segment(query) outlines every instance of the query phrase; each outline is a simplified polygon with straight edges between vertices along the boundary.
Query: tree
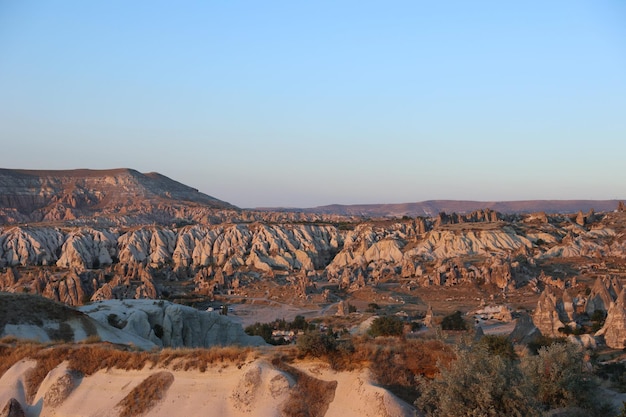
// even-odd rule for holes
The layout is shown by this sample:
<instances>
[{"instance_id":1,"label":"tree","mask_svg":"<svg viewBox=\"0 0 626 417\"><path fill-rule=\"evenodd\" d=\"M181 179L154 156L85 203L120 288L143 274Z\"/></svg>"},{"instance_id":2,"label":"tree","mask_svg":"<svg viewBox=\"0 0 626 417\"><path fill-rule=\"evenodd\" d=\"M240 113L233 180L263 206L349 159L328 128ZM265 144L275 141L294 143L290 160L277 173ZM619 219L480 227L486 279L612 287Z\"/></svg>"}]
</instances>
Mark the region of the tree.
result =
<instances>
[{"instance_id":1,"label":"tree","mask_svg":"<svg viewBox=\"0 0 626 417\"><path fill-rule=\"evenodd\" d=\"M253 325L250 325L245 328L245 332L249 335L254 335L261 336L265 341L267 343L274 344L272 337L273 330L271 325L267 323L262 324L257 322Z\"/></svg>"},{"instance_id":2,"label":"tree","mask_svg":"<svg viewBox=\"0 0 626 417\"><path fill-rule=\"evenodd\" d=\"M378 317L373 321L369 330L368 334L373 337L384 336L401 336L403 332L404 325L401 319L396 316L381 316L383 317Z\"/></svg>"},{"instance_id":3,"label":"tree","mask_svg":"<svg viewBox=\"0 0 626 417\"><path fill-rule=\"evenodd\" d=\"M309 326L308 322L306 320L302 315L296 315L293 321L289 326L291 330L306 330Z\"/></svg>"}]
</instances>

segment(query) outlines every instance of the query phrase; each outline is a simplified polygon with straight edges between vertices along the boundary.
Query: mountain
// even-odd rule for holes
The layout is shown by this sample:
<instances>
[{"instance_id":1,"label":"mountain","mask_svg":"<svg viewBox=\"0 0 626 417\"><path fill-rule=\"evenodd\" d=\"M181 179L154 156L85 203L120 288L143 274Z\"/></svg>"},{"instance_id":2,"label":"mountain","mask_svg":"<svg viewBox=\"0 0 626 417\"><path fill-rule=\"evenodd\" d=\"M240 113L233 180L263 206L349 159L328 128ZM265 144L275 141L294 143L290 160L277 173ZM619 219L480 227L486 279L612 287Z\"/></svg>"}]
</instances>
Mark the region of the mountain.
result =
<instances>
[{"instance_id":1,"label":"mountain","mask_svg":"<svg viewBox=\"0 0 626 417\"><path fill-rule=\"evenodd\" d=\"M120 216L142 216L141 222L153 222L179 217L179 211L191 208L214 209L237 209L233 205L199 192L195 189L175 181L158 173L143 173L130 169L94 170L83 169L73 170L26 170L0 169L0 223L55 221L65 221L94 216L113 218Z\"/></svg>"},{"instance_id":2,"label":"mountain","mask_svg":"<svg viewBox=\"0 0 626 417\"><path fill-rule=\"evenodd\" d=\"M605 212L616 210L619 200L532 200L487 202L481 201L449 200L430 200L421 202L393 204L329 205L310 208L296 209L264 208L268 211L278 210L317 214L372 217L400 217L404 216L415 217L419 216L432 217L442 212L467 213L482 209L488 209L508 214L515 213L531 213L536 212L557 213L575 213L579 211L588 211L592 209Z\"/></svg>"}]
</instances>

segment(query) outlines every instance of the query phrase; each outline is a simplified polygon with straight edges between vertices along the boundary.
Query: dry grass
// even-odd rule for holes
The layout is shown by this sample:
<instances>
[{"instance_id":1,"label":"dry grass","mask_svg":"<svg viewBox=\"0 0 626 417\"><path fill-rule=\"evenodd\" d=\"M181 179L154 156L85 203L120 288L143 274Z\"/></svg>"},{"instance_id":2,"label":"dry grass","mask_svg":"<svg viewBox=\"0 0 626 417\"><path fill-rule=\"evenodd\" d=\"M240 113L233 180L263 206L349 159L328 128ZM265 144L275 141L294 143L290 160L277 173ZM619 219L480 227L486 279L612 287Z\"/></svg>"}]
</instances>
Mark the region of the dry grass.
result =
<instances>
[{"instance_id":1,"label":"dry grass","mask_svg":"<svg viewBox=\"0 0 626 417\"><path fill-rule=\"evenodd\" d=\"M25 378L26 397L28 402L32 402L41 384L50 371L51 371L64 361L64 357L68 354L68 350L63 348L59 351L55 348L41 349L31 358L37 360L37 365L26 373Z\"/></svg>"},{"instance_id":2,"label":"dry grass","mask_svg":"<svg viewBox=\"0 0 626 417\"><path fill-rule=\"evenodd\" d=\"M375 382L388 389L411 404L418 396L418 387L416 381L416 376L424 376L428 378L432 378L439 373L439 366L454 360L455 356L450 346L437 339L407 339L395 337L380 337L373 339L366 337L360 337L338 342L336 349L330 351L318 358L327 361L333 370L349 370L369 368ZM293 360L294 354L290 355L288 350L284 350L282 356L276 356L274 362L289 362ZM303 358L302 354L295 357Z\"/></svg>"},{"instance_id":3,"label":"dry grass","mask_svg":"<svg viewBox=\"0 0 626 417\"><path fill-rule=\"evenodd\" d=\"M3 343L8 339L4 338L2 343L0 343L0 377L2 377L6 371L12 367L16 363L23 359L32 357L41 349L41 345L34 343L19 343L15 342L7 343Z\"/></svg>"},{"instance_id":4,"label":"dry grass","mask_svg":"<svg viewBox=\"0 0 626 417\"><path fill-rule=\"evenodd\" d=\"M0 377L11 367L22 359L34 359L38 364L26 374L26 388L27 398L32 401L39 387L48 373L64 361L68 361L68 369L88 376L104 369L141 370L147 367L153 368L158 366L167 367L173 370L198 370L204 373L211 364L235 364L241 367L253 351L251 348L231 347L219 347L208 349L168 349L152 352L138 352L123 350L114 345L102 344L77 345L67 344L47 345L35 343L18 342L14 339L6 338L0 340Z\"/></svg>"},{"instance_id":5,"label":"dry grass","mask_svg":"<svg viewBox=\"0 0 626 417\"><path fill-rule=\"evenodd\" d=\"M451 347L440 340L409 340L398 338L379 338L373 339L361 339L355 346L355 355L357 360L366 361L375 382L388 389L396 395L409 403L413 403L418 395L418 386L416 382L416 376L423 376L431 378L438 374L440 365L450 363L455 357Z\"/></svg>"},{"instance_id":6,"label":"dry grass","mask_svg":"<svg viewBox=\"0 0 626 417\"><path fill-rule=\"evenodd\" d=\"M334 399L337 385L337 381L325 381L314 378L299 370L279 360L276 360L272 363L278 368L294 377L296 381L294 389L290 390L290 396L283 405L282 415L286 417L323 417L326 413L330 404Z\"/></svg>"},{"instance_id":7,"label":"dry grass","mask_svg":"<svg viewBox=\"0 0 626 417\"><path fill-rule=\"evenodd\" d=\"M158 364L165 367L170 367L174 370L198 370L202 372L206 371L209 365L219 363L234 363L240 366L245 362L253 350L250 347L244 348L232 346L226 347L216 347L209 349L165 349L158 354Z\"/></svg>"},{"instance_id":8,"label":"dry grass","mask_svg":"<svg viewBox=\"0 0 626 417\"><path fill-rule=\"evenodd\" d=\"M116 407L120 407L120 417L132 417L141 415L145 413L155 406L159 401L163 399L169 388L174 381L174 376L169 372L163 371L151 375L134 388Z\"/></svg>"},{"instance_id":9,"label":"dry grass","mask_svg":"<svg viewBox=\"0 0 626 417\"><path fill-rule=\"evenodd\" d=\"M103 369L141 370L148 365L158 362L158 354L150 352L133 352L119 349L113 346L99 345L91 345L81 346L72 349L71 355L64 357L69 361L68 368L72 370L78 371L86 375L91 375Z\"/></svg>"}]
</instances>

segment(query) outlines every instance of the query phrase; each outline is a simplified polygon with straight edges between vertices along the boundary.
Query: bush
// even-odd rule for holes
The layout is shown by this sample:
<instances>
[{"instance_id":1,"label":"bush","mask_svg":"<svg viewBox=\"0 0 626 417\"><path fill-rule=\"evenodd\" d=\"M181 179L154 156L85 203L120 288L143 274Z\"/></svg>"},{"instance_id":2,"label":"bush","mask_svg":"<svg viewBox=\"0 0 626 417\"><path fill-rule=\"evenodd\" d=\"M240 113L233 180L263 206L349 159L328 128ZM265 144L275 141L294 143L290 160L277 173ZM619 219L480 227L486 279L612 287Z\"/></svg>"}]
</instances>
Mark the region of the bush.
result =
<instances>
[{"instance_id":1,"label":"bush","mask_svg":"<svg viewBox=\"0 0 626 417\"><path fill-rule=\"evenodd\" d=\"M377 318L373 321L368 333L371 337L386 336L401 336L403 333L403 329L404 325L401 319L395 316L383 316Z\"/></svg>"},{"instance_id":2,"label":"bush","mask_svg":"<svg viewBox=\"0 0 626 417\"><path fill-rule=\"evenodd\" d=\"M597 373L599 377L610 382L612 387L617 390L621 392L626 392L626 363L622 362L610 362L612 363L597 364Z\"/></svg>"},{"instance_id":3,"label":"bush","mask_svg":"<svg viewBox=\"0 0 626 417\"><path fill-rule=\"evenodd\" d=\"M442 321L441 326L443 330L467 330L468 326L464 319L463 319L461 311L456 311L449 315L444 317Z\"/></svg>"},{"instance_id":4,"label":"bush","mask_svg":"<svg viewBox=\"0 0 626 417\"><path fill-rule=\"evenodd\" d=\"M496 355L502 357L506 359L513 360L517 358L513 345L507 336L490 335L486 335L479 340L478 345L486 348L490 355Z\"/></svg>"},{"instance_id":5,"label":"bush","mask_svg":"<svg viewBox=\"0 0 626 417\"><path fill-rule=\"evenodd\" d=\"M597 310L599 309L595 310L594 311L590 319L594 322L599 322L604 323L604 322L606 318L606 312L602 310Z\"/></svg>"},{"instance_id":6,"label":"bush","mask_svg":"<svg viewBox=\"0 0 626 417\"><path fill-rule=\"evenodd\" d=\"M319 358L331 354L336 348L336 339L332 336L328 334L315 331L311 331L299 336L296 343L300 356L311 356Z\"/></svg>"},{"instance_id":7,"label":"bush","mask_svg":"<svg viewBox=\"0 0 626 417\"><path fill-rule=\"evenodd\" d=\"M486 346L479 346L472 350L466 349L457 351L457 360L451 363L450 367L443 367L439 376L432 380L420 379L421 385L421 395L415 403L427 416L456 417L467 416L519 416L539 416L539 412L535 406L524 382L524 377L515 363L506 357L490 354Z\"/></svg>"},{"instance_id":8,"label":"bush","mask_svg":"<svg viewBox=\"0 0 626 417\"><path fill-rule=\"evenodd\" d=\"M576 406L588 411L588 415L595 415L599 416L606 415L606 407L598 402L597 383L592 379L592 375L584 371L583 367L584 359L584 353L579 346L569 343L556 343L549 346L540 348L537 356L529 356L524 358L521 363L521 368L534 398L536 398L544 409Z\"/></svg>"},{"instance_id":9,"label":"bush","mask_svg":"<svg viewBox=\"0 0 626 417\"><path fill-rule=\"evenodd\" d=\"M531 354L537 355L541 348L551 346L555 344L563 344L568 343L566 339L562 337L560 338L553 338L547 337L542 335L536 338L532 341L527 344L527 346Z\"/></svg>"},{"instance_id":10,"label":"bush","mask_svg":"<svg viewBox=\"0 0 626 417\"><path fill-rule=\"evenodd\" d=\"M411 332L412 331L414 332L419 330L423 327L422 323L414 321L410 323Z\"/></svg>"}]
</instances>

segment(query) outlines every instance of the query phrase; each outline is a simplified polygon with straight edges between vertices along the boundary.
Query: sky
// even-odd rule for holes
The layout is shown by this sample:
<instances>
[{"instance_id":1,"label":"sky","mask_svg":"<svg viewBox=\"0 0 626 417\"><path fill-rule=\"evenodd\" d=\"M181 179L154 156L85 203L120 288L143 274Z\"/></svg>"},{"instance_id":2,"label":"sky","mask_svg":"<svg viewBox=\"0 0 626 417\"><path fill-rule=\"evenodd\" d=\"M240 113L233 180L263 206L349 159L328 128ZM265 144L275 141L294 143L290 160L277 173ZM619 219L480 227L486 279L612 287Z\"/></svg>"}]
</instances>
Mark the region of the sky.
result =
<instances>
[{"instance_id":1,"label":"sky","mask_svg":"<svg viewBox=\"0 0 626 417\"><path fill-rule=\"evenodd\" d=\"M440 199L492 201L538 199L626 199L626 2L622 0L554 1L225 1L22 1L0 0L0 167L32 169L132 168L142 172L157 172L239 207L311 207L329 204L398 203Z\"/></svg>"}]
</instances>

